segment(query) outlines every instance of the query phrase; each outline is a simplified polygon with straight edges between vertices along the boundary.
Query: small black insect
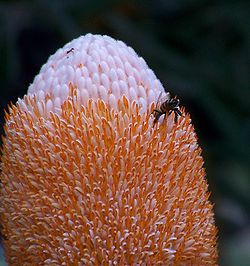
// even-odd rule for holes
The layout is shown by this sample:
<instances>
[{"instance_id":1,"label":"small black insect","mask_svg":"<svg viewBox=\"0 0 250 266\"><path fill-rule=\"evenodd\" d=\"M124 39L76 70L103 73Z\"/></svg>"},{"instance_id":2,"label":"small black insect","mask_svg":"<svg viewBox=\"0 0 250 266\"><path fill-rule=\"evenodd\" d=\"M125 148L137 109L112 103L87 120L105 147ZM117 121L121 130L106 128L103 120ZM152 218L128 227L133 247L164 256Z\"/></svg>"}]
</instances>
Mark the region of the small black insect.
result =
<instances>
[{"instance_id":1,"label":"small black insect","mask_svg":"<svg viewBox=\"0 0 250 266\"><path fill-rule=\"evenodd\" d=\"M74 48L72 48L66 51L66 53L67 55L72 52L74 52Z\"/></svg>"},{"instance_id":2,"label":"small black insect","mask_svg":"<svg viewBox=\"0 0 250 266\"><path fill-rule=\"evenodd\" d=\"M159 119L162 115L171 114L173 111L175 114L175 122L177 122L178 116L181 116L182 114L179 108L179 106L180 102L178 98L170 96L170 93L166 93L166 95L162 97L162 92L161 92L158 98L157 102L156 107L151 114L153 114L155 118L153 122L153 127L155 124Z\"/></svg>"}]
</instances>

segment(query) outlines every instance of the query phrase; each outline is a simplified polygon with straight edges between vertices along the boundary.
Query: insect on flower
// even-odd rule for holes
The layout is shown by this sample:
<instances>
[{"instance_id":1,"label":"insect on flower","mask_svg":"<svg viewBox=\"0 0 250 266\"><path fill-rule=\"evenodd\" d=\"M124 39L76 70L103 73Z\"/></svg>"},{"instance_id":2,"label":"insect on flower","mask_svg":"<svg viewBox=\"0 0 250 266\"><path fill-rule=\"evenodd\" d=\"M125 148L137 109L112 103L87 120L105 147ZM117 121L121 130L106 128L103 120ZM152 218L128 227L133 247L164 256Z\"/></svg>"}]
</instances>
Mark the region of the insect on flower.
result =
<instances>
[{"instance_id":1,"label":"insect on flower","mask_svg":"<svg viewBox=\"0 0 250 266\"><path fill-rule=\"evenodd\" d=\"M74 48L72 48L66 51L66 53L67 55L72 52L74 52Z\"/></svg>"},{"instance_id":2,"label":"insect on flower","mask_svg":"<svg viewBox=\"0 0 250 266\"><path fill-rule=\"evenodd\" d=\"M72 53L74 53L75 49L73 48L70 49L66 51L67 58L69 58L69 55Z\"/></svg>"},{"instance_id":3,"label":"insect on flower","mask_svg":"<svg viewBox=\"0 0 250 266\"><path fill-rule=\"evenodd\" d=\"M162 98L162 92L161 92L158 98L156 105L156 110L155 108L151 114L155 115L154 116L153 127L162 115L165 115L164 118L165 119L166 114L170 115L173 111L175 114L175 122L177 122L178 116L181 116L182 114L179 108L179 104L180 102L178 98L176 97L172 97L171 98L170 93L166 93Z\"/></svg>"}]
</instances>

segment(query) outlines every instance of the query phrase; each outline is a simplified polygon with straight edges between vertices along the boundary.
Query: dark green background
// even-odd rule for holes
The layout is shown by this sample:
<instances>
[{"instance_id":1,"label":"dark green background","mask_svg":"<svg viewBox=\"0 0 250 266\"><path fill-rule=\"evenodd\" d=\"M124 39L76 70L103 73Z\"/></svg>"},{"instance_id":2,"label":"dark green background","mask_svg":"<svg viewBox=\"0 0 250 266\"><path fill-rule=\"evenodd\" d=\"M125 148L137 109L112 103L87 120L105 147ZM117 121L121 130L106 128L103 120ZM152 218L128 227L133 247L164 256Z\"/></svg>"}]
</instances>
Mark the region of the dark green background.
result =
<instances>
[{"instance_id":1,"label":"dark green background","mask_svg":"<svg viewBox=\"0 0 250 266\"><path fill-rule=\"evenodd\" d=\"M190 113L203 151L212 200L215 204L216 222L219 229L219 243L220 265L250 265L250 122L250 69L249 65L250 31L250 14L249 1L186 1L182 0L130 1L60 1L43 0L39 1L0 1L0 111L1 130L3 123L3 110L10 100L14 102L25 94L29 85L49 56L72 39L89 32L109 35L126 43L134 48L137 53L145 59L166 88L179 97L182 103Z\"/></svg>"}]
</instances>

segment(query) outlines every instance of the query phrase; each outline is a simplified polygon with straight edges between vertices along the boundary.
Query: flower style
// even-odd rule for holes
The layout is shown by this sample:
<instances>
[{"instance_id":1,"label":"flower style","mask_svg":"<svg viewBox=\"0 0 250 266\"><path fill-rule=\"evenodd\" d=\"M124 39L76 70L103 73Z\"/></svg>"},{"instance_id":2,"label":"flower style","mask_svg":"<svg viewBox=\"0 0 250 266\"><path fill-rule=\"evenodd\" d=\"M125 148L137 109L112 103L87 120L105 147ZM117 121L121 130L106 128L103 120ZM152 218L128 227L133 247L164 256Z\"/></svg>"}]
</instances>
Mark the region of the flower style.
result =
<instances>
[{"instance_id":1,"label":"flower style","mask_svg":"<svg viewBox=\"0 0 250 266\"><path fill-rule=\"evenodd\" d=\"M174 114L168 115L153 128L153 118L150 114L154 107L158 96L164 89L160 82L144 61L128 46L107 36L94 35L88 34L72 41L52 55L29 87L27 95L10 106L6 118L1 161L1 174L2 186L0 192L0 215L3 227L5 255L9 265L216 265L217 261L216 231L212 206L210 202L201 153L189 114L182 109L183 114L175 124Z\"/></svg>"}]
</instances>

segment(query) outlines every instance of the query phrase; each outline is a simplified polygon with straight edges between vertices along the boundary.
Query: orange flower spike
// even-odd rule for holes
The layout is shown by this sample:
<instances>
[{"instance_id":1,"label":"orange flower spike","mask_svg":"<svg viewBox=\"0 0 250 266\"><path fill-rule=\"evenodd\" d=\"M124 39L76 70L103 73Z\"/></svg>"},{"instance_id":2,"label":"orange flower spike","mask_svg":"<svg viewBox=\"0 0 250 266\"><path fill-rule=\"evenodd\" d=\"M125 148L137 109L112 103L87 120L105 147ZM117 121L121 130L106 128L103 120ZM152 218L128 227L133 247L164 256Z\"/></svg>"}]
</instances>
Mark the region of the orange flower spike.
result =
<instances>
[{"instance_id":1,"label":"orange flower spike","mask_svg":"<svg viewBox=\"0 0 250 266\"><path fill-rule=\"evenodd\" d=\"M72 41L52 55L35 78L24 98L11 105L5 119L1 164L1 176L2 184L0 192L0 217L3 228L2 233L7 237L3 241L6 259L9 265L217 265L217 256L216 231L212 206L210 202L201 153L189 115L181 108L182 114L175 123L175 114L162 116L153 128L154 117L150 115L156 104L158 97L164 90L160 82L144 61L128 46L109 37L89 34Z\"/></svg>"}]
</instances>

